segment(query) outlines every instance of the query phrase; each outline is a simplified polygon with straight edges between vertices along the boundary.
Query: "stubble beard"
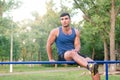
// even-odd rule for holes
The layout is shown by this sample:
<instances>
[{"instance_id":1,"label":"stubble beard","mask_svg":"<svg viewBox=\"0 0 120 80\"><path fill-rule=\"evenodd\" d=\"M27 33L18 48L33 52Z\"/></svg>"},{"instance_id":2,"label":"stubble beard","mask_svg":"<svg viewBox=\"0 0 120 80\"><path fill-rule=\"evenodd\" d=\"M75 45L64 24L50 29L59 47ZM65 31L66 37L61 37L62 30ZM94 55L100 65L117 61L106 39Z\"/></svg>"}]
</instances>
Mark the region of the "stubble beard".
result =
<instances>
[{"instance_id":1,"label":"stubble beard","mask_svg":"<svg viewBox=\"0 0 120 80\"><path fill-rule=\"evenodd\" d=\"M69 27L69 23L68 25L62 26L65 28Z\"/></svg>"}]
</instances>

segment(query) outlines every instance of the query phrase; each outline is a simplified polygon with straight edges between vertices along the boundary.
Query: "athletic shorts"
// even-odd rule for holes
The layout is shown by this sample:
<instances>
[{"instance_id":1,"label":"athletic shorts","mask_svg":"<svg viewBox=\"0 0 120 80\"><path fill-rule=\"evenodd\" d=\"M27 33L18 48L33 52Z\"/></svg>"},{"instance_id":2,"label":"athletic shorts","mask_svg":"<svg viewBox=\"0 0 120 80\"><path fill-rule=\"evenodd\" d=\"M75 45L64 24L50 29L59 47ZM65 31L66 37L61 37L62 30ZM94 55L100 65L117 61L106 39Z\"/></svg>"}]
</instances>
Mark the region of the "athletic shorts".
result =
<instances>
[{"instance_id":1,"label":"athletic shorts","mask_svg":"<svg viewBox=\"0 0 120 80\"><path fill-rule=\"evenodd\" d=\"M65 51L64 53L60 53L62 54L58 56L58 61L67 61L64 59L64 55ZM88 56L83 55L85 54L78 53L79 55L85 58Z\"/></svg>"}]
</instances>

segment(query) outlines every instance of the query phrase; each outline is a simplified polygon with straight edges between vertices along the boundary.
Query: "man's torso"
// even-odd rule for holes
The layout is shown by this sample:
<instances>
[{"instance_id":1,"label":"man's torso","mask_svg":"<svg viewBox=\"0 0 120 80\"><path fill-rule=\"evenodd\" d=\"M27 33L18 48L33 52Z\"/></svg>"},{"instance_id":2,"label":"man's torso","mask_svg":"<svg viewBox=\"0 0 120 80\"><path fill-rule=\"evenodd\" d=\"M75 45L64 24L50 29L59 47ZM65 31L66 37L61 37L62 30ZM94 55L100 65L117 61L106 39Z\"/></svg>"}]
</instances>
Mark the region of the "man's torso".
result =
<instances>
[{"instance_id":1,"label":"man's torso","mask_svg":"<svg viewBox=\"0 0 120 80\"><path fill-rule=\"evenodd\" d=\"M70 34L66 34L62 31L62 27L59 27L58 29L57 36L55 42L57 47L58 53L59 55L65 52L66 51L74 49L74 42L76 35L75 31L72 27L71 29L72 33Z\"/></svg>"}]
</instances>

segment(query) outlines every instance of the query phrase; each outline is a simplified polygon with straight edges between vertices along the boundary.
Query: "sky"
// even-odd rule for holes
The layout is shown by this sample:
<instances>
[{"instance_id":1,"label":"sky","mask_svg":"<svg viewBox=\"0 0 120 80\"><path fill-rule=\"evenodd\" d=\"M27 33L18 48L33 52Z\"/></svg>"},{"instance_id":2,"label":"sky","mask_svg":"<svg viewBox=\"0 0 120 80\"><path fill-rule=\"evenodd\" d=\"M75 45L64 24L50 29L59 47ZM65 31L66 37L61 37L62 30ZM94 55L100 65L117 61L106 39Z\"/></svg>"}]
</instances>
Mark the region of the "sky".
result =
<instances>
[{"instance_id":1,"label":"sky","mask_svg":"<svg viewBox=\"0 0 120 80\"><path fill-rule=\"evenodd\" d=\"M22 20L31 18L30 19L33 19L33 18L31 14L33 11L37 11L39 13L39 15L41 15L41 16L44 15L46 13L46 6L45 3L46 1L49 1L49 0L22 0L23 3L21 7L13 11L12 12L13 19L16 22L16 21L21 21ZM80 19L82 20L82 16L80 16L82 13L80 12L73 17L73 21L76 21L76 22L80 20L78 20L78 16L80 16L81 17ZM57 6L59 6L59 2L60 2L60 0L54 0L55 3L56 3ZM70 5L71 6L71 4L68 4L66 3L66 5Z\"/></svg>"},{"instance_id":2,"label":"sky","mask_svg":"<svg viewBox=\"0 0 120 80\"><path fill-rule=\"evenodd\" d=\"M24 19L31 18L32 18L31 12L32 13L34 11L40 12L39 13L41 16L45 14L46 13L46 9L45 6L46 8L45 3L46 0L22 0L23 3L21 7L13 11L12 12L13 20L16 21L20 21Z\"/></svg>"}]
</instances>

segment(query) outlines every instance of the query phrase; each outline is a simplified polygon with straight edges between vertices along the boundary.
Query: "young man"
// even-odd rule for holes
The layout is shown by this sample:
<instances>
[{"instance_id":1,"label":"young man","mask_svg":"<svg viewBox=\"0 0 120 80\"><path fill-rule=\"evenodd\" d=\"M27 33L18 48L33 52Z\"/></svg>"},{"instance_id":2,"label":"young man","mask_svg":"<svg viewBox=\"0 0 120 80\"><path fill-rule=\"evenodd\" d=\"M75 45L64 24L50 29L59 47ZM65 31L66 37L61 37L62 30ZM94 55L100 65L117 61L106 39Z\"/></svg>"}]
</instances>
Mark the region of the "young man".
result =
<instances>
[{"instance_id":1,"label":"young man","mask_svg":"<svg viewBox=\"0 0 120 80\"><path fill-rule=\"evenodd\" d=\"M100 80L100 76L98 72L98 65L95 63L88 64L88 61L93 61L90 58L86 57L81 54L78 54L80 50L80 35L78 30L71 27L70 24L71 21L69 13L62 13L60 16L61 26L52 30L50 33L50 34L48 38L47 44L46 46L48 55L49 61L54 61L52 54L52 45L55 41L58 52L58 59L61 61L69 61L73 60L81 66L85 67L86 68L91 71L92 77L93 80Z\"/></svg>"}]
</instances>

